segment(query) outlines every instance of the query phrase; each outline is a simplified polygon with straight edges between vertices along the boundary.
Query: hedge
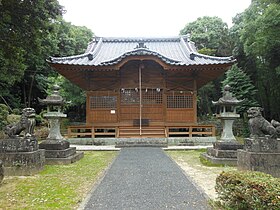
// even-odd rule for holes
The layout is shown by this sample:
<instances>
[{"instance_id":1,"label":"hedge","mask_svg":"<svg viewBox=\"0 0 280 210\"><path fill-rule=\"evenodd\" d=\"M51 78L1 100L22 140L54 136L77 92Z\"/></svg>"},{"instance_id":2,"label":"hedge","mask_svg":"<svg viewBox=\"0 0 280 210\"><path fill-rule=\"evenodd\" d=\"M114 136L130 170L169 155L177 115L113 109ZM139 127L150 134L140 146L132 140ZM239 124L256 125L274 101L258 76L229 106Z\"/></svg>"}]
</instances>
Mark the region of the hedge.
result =
<instances>
[{"instance_id":1,"label":"hedge","mask_svg":"<svg viewBox=\"0 0 280 210\"><path fill-rule=\"evenodd\" d=\"M228 172L223 172L218 176L216 180L216 184L215 188L218 194L218 198L225 207L232 209L260 209L280 210L280 178L275 178L270 175L264 173L258 172L253 172L231 171Z\"/></svg>"}]
</instances>

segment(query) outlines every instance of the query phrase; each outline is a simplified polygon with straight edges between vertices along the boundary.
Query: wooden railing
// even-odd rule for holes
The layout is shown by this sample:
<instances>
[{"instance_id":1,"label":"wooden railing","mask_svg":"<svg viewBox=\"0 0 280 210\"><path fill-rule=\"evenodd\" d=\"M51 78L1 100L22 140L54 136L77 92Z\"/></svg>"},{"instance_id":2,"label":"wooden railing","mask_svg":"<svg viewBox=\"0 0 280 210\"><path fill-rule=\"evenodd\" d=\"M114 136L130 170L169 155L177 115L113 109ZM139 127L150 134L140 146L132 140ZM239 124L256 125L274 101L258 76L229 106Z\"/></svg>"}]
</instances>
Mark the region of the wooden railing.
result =
<instances>
[{"instance_id":1,"label":"wooden railing","mask_svg":"<svg viewBox=\"0 0 280 210\"><path fill-rule=\"evenodd\" d=\"M78 125L80 126L69 126L68 129L68 138L87 138L106 137L117 137L116 128L108 127L97 127L82 125Z\"/></svg>"},{"instance_id":2,"label":"wooden railing","mask_svg":"<svg viewBox=\"0 0 280 210\"><path fill-rule=\"evenodd\" d=\"M118 127L105 127L107 126L98 127L82 125L78 125L80 126L69 126L68 129L68 138L95 138L102 137L106 138L111 137L118 137L120 136ZM188 125L186 126L176 126L162 127L162 129L166 131L164 133L165 137L204 137L215 136L215 126L213 125ZM150 132L152 132L153 127L149 127ZM157 127L155 127L156 130L160 129ZM148 138L148 135L144 136ZM156 135L154 135L150 137L154 137Z\"/></svg>"},{"instance_id":3,"label":"wooden railing","mask_svg":"<svg viewBox=\"0 0 280 210\"><path fill-rule=\"evenodd\" d=\"M213 125L190 125L188 126L168 127L167 132L167 136L170 137L204 137L215 136L215 126Z\"/></svg>"}]
</instances>

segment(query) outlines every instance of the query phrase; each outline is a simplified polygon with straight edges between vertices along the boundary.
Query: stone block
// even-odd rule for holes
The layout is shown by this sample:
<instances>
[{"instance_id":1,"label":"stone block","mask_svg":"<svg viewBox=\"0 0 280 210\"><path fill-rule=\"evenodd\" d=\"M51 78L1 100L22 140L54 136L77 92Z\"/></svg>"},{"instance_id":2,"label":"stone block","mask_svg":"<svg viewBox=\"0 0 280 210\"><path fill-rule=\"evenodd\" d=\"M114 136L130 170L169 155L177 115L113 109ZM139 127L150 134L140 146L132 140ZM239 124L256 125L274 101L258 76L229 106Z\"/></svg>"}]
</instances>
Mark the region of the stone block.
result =
<instances>
[{"instance_id":1,"label":"stone block","mask_svg":"<svg viewBox=\"0 0 280 210\"><path fill-rule=\"evenodd\" d=\"M82 152L76 152L76 153L72 155L65 158L46 158L46 164L49 165L65 165L73 163L77 161L78 161L84 157L84 153Z\"/></svg>"},{"instance_id":2,"label":"stone block","mask_svg":"<svg viewBox=\"0 0 280 210\"><path fill-rule=\"evenodd\" d=\"M214 164L219 164L231 166L236 166L237 162L237 158L225 158L217 157L206 154L208 153L203 153L202 152L201 157L209 161Z\"/></svg>"},{"instance_id":3,"label":"stone block","mask_svg":"<svg viewBox=\"0 0 280 210\"><path fill-rule=\"evenodd\" d=\"M237 156L237 150L222 150L211 148L207 148L207 154L214 157L219 158L235 158L236 160Z\"/></svg>"},{"instance_id":4,"label":"stone block","mask_svg":"<svg viewBox=\"0 0 280 210\"><path fill-rule=\"evenodd\" d=\"M237 168L240 170L247 170L264 172L265 173L270 174L275 177L280 177L280 152L273 153L263 152L255 152L243 150L238 150L237 153Z\"/></svg>"},{"instance_id":5,"label":"stone block","mask_svg":"<svg viewBox=\"0 0 280 210\"><path fill-rule=\"evenodd\" d=\"M273 152L277 152L278 150L278 141L277 139L273 139L268 136L263 137L251 138L246 138L244 141L244 150L248 151L257 152L269 152L267 153Z\"/></svg>"},{"instance_id":6,"label":"stone block","mask_svg":"<svg viewBox=\"0 0 280 210\"><path fill-rule=\"evenodd\" d=\"M45 150L36 150L38 151L26 152L14 152L0 153L0 159L3 161L4 171L5 176L18 176L33 175L37 173L42 170L45 162Z\"/></svg>"},{"instance_id":7,"label":"stone block","mask_svg":"<svg viewBox=\"0 0 280 210\"><path fill-rule=\"evenodd\" d=\"M45 153L45 157L48 158L65 158L75 154L76 152L76 148L72 147L70 148L69 148L62 150L46 150Z\"/></svg>"},{"instance_id":8,"label":"stone block","mask_svg":"<svg viewBox=\"0 0 280 210\"><path fill-rule=\"evenodd\" d=\"M46 140L42 141L39 145L40 150L41 149L50 150L62 150L66 149L70 147L70 143L66 140Z\"/></svg>"},{"instance_id":9,"label":"stone block","mask_svg":"<svg viewBox=\"0 0 280 210\"><path fill-rule=\"evenodd\" d=\"M233 141L229 142L218 141L213 143L213 147L218 150L233 150L237 151L239 149L243 149L243 145L237 142Z\"/></svg>"},{"instance_id":10,"label":"stone block","mask_svg":"<svg viewBox=\"0 0 280 210\"><path fill-rule=\"evenodd\" d=\"M36 139L36 138L31 136L30 138L23 138L17 137L19 138L1 139L0 142L0 153L9 152L29 152L38 150L38 143Z\"/></svg>"}]
</instances>

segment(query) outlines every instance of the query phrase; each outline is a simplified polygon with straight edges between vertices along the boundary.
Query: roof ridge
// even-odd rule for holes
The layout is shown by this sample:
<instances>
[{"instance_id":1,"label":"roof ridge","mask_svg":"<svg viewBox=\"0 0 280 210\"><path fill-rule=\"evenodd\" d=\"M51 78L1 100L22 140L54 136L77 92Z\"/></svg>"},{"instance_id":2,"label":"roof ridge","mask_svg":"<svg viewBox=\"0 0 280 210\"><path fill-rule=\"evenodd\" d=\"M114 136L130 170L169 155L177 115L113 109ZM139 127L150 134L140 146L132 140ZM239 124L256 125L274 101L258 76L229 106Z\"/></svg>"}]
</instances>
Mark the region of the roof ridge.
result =
<instances>
[{"instance_id":1,"label":"roof ridge","mask_svg":"<svg viewBox=\"0 0 280 210\"><path fill-rule=\"evenodd\" d=\"M180 36L172 36L168 37L100 37L98 38L103 38L103 41L106 42L138 42L142 41L146 42L157 41L159 42L164 41L180 41Z\"/></svg>"},{"instance_id":2,"label":"roof ridge","mask_svg":"<svg viewBox=\"0 0 280 210\"><path fill-rule=\"evenodd\" d=\"M117 63L122 60L128 56L132 55L154 55L163 60L164 62L169 63L179 64L182 62L165 56L159 53L149 49L145 48L137 48L126 52L119 56L113 59L102 62L101 65L105 65ZM146 54L145 53L146 51Z\"/></svg>"}]
</instances>

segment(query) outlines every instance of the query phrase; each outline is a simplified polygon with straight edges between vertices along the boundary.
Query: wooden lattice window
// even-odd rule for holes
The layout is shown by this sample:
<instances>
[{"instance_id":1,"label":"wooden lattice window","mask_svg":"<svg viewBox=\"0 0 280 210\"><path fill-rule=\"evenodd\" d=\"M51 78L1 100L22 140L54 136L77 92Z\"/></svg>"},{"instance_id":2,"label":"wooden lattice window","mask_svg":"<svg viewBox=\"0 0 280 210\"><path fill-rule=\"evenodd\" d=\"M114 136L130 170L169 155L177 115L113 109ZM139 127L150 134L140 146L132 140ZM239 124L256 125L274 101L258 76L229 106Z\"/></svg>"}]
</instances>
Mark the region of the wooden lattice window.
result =
<instances>
[{"instance_id":1,"label":"wooden lattice window","mask_svg":"<svg viewBox=\"0 0 280 210\"><path fill-rule=\"evenodd\" d=\"M159 89L143 89L142 92L142 103L145 104L162 104L162 91Z\"/></svg>"},{"instance_id":2,"label":"wooden lattice window","mask_svg":"<svg viewBox=\"0 0 280 210\"><path fill-rule=\"evenodd\" d=\"M167 98L167 108L193 108L193 96L191 95L168 95Z\"/></svg>"},{"instance_id":3,"label":"wooden lattice window","mask_svg":"<svg viewBox=\"0 0 280 210\"><path fill-rule=\"evenodd\" d=\"M124 89L126 90L121 90L121 104L139 104L140 102L140 98L139 91L137 91L134 89Z\"/></svg>"},{"instance_id":4,"label":"wooden lattice window","mask_svg":"<svg viewBox=\"0 0 280 210\"><path fill-rule=\"evenodd\" d=\"M162 104L163 99L162 94L162 90L158 89L142 89L142 104ZM137 89L124 89L126 90L121 90L121 104L140 104L140 91Z\"/></svg>"},{"instance_id":5,"label":"wooden lattice window","mask_svg":"<svg viewBox=\"0 0 280 210\"><path fill-rule=\"evenodd\" d=\"M115 96L90 96L90 108L93 109L103 108L114 109L117 107L117 97Z\"/></svg>"}]
</instances>

